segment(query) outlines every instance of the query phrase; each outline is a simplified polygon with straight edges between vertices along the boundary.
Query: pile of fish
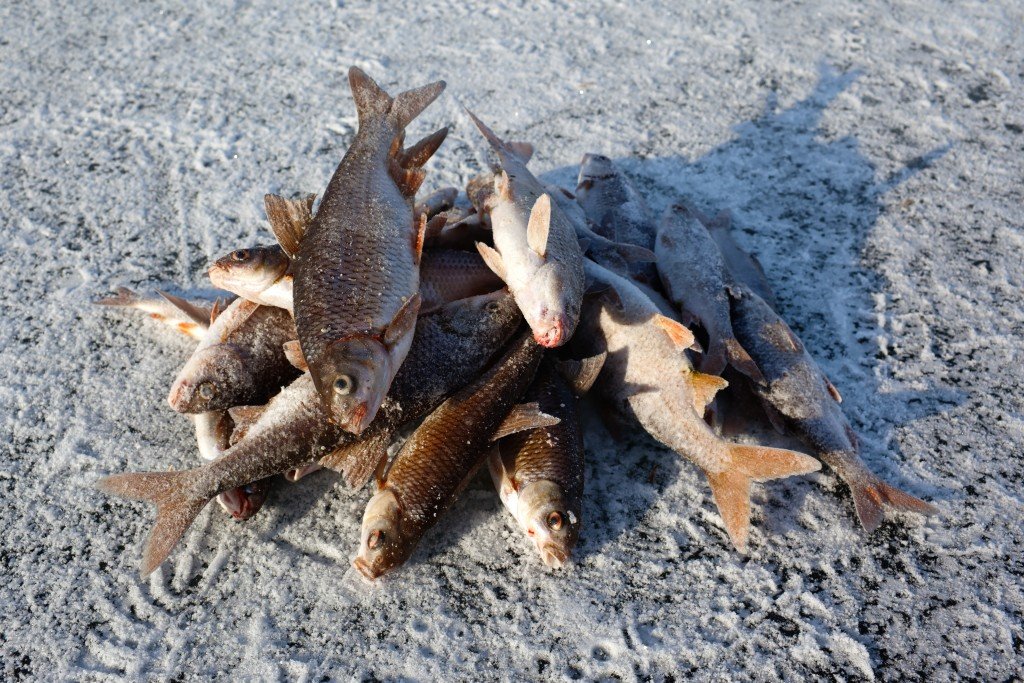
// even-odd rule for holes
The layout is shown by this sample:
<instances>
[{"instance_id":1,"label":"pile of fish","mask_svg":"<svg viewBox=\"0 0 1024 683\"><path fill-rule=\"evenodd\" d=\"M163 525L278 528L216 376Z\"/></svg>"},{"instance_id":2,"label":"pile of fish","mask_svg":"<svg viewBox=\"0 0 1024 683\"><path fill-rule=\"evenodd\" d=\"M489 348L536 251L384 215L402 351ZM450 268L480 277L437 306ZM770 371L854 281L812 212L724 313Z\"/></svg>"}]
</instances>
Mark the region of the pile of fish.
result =
<instances>
[{"instance_id":1,"label":"pile of fish","mask_svg":"<svg viewBox=\"0 0 1024 683\"><path fill-rule=\"evenodd\" d=\"M527 166L533 147L503 140L471 115L498 159L494 169L470 181L464 194L450 187L415 201L426 163L446 138L446 127L405 148L404 128L443 92L441 81L391 97L363 72L353 67L348 74L360 126L314 213L314 195L291 199L267 194L264 205L277 245L239 249L216 261L208 275L226 297L213 302L120 291L102 304L139 308L199 341L174 383L168 398L171 408L193 419L203 464L190 470L115 474L97 483L107 493L153 503L158 511L140 569L147 575L163 562L204 507L214 498L238 520L257 513L278 474L293 481L320 467L335 469L356 490L373 478L375 490L365 509L355 567L370 580L402 565L485 462L501 499L549 567L566 563L583 528L584 450L578 398L590 389L609 420L630 420L704 472L729 539L742 552L750 535L750 483L814 472L825 462L848 484L860 522L869 532L880 524L885 506L930 515L934 507L881 481L859 458L857 438L839 407L840 396L779 314L760 264L732 241L727 213L711 219L680 203L655 220L641 195L607 157L585 155L575 192L542 184ZM775 428L799 435L816 458L790 450L735 443L726 439L731 413L762 409Z\"/></svg>"}]
</instances>

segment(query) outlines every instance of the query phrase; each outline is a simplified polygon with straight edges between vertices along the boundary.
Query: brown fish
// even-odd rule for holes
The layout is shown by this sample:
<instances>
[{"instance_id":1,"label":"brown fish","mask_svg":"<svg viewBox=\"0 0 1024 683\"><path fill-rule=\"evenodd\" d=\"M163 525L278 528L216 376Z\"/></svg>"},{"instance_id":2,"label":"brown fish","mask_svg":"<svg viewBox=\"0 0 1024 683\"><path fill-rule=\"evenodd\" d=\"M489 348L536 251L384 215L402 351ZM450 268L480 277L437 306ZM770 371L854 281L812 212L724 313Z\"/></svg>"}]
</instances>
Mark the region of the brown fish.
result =
<instances>
[{"instance_id":1,"label":"brown fish","mask_svg":"<svg viewBox=\"0 0 1024 683\"><path fill-rule=\"evenodd\" d=\"M887 483L871 471L859 456L858 439L840 407L841 396L808 353L800 340L779 315L750 289L743 288L732 299L733 328L745 348L749 350L764 374L767 383L751 385L776 422L781 417L850 488L859 520L867 531L874 531L882 521L885 505L897 510L929 515L938 513L935 507Z\"/></svg>"},{"instance_id":2,"label":"brown fish","mask_svg":"<svg viewBox=\"0 0 1024 683\"><path fill-rule=\"evenodd\" d=\"M685 352L693 343L693 334L680 323L665 316L634 282L586 261L587 278L610 288L602 295L590 297L584 304L582 340L602 340L608 355L596 388L615 408L636 419L651 436L697 465L707 477L716 503L732 542L742 552L750 532L750 483L817 471L821 466L814 458L789 450L729 443L715 435L703 418L706 406L727 383L719 377L694 371Z\"/></svg>"},{"instance_id":3,"label":"brown fish","mask_svg":"<svg viewBox=\"0 0 1024 683\"><path fill-rule=\"evenodd\" d=\"M361 70L352 66L348 75L359 118L359 131L334 174L300 243L281 244L293 258L295 320L302 351L328 414L345 430L358 435L372 422L409 350L419 309L419 267L426 220L414 221L413 197L425 176L422 167L443 141L448 129L442 129L406 150L402 148L405 127L440 95L446 85L441 81L391 97Z\"/></svg>"},{"instance_id":4,"label":"brown fish","mask_svg":"<svg viewBox=\"0 0 1024 683\"><path fill-rule=\"evenodd\" d=\"M585 392L600 370L604 357L599 356L574 365L586 370L575 374L576 386L571 385L550 358L544 362L524 400L529 403L536 402L540 411L560 420L558 424L521 432L503 438L488 460L491 477L503 503L534 544L544 563L551 568L560 568L567 561L578 539L582 523L582 502L584 482L584 459L583 438L575 395Z\"/></svg>"},{"instance_id":5,"label":"brown fish","mask_svg":"<svg viewBox=\"0 0 1024 683\"><path fill-rule=\"evenodd\" d=\"M720 375L728 363L756 382L763 381L760 371L734 336L730 319L728 289L734 281L726 267L719 248L702 223L687 207L678 204L667 208L658 230L655 248L657 259L657 269L668 298L684 313L699 321L708 334L708 347L700 363L701 372Z\"/></svg>"},{"instance_id":6,"label":"brown fish","mask_svg":"<svg viewBox=\"0 0 1024 683\"><path fill-rule=\"evenodd\" d=\"M294 322L285 310L269 306L264 306L242 299L237 299L215 317L203 339L176 378L169 393L168 402L174 410L184 413L197 413L243 405L261 404L299 374L284 355L283 344L295 338Z\"/></svg>"},{"instance_id":7,"label":"brown fish","mask_svg":"<svg viewBox=\"0 0 1024 683\"><path fill-rule=\"evenodd\" d=\"M491 441L532 380L544 352L527 334L523 334L484 375L452 396L425 419L402 448L378 483L377 492L367 505L363 519L360 551L352 564L366 577L372 580L404 563L425 533L452 504L467 480L486 457ZM532 426L528 417L521 423L521 428Z\"/></svg>"},{"instance_id":8,"label":"brown fish","mask_svg":"<svg viewBox=\"0 0 1024 683\"><path fill-rule=\"evenodd\" d=\"M281 246L275 245L237 250L218 260L210 270L210 278L214 285L252 301L292 311L293 280L286 266L280 269L278 256L289 261ZM503 287L504 283L489 269L477 253L447 249L424 249L420 271L421 315L453 301L494 291Z\"/></svg>"},{"instance_id":9,"label":"brown fish","mask_svg":"<svg viewBox=\"0 0 1024 683\"><path fill-rule=\"evenodd\" d=\"M248 428L245 436L216 460L196 469L177 472L124 473L103 478L96 486L110 494L155 503L158 513L142 560L142 575L150 573L164 560L209 500L216 495L319 460L342 442L354 442L356 438L328 420L311 377L307 372L279 392ZM418 321L416 337L408 358L397 376L377 423L393 425L392 434L404 423L421 418L448 395L479 374L491 357L500 349L522 321L512 297L503 291L450 304ZM368 462L362 467L367 478L378 463L379 449L367 448ZM448 372L437 372L437 367L448 367Z\"/></svg>"}]
</instances>

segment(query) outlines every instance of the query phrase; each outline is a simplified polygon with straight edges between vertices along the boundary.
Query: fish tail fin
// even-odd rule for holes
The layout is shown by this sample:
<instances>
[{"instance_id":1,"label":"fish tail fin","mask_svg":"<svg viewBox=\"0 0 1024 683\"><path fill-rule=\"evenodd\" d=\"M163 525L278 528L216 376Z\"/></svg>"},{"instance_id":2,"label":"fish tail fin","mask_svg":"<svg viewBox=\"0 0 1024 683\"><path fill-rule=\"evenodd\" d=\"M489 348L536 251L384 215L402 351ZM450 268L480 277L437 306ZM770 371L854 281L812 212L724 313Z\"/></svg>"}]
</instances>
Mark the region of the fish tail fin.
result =
<instances>
[{"instance_id":1,"label":"fish tail fin","mask_svg":"<svg viewBox=\"0 0 1024 683\"><path fill-rule=\"evenodd\" d=\"M401 93L395 97L388 114L390 119L398 130L402 130L426 109L443 92L446 87L445 81L441 80Z\"/></svg>"},{"instance_id":2,"label":"fish tail fin","mask_svg":"<svg viewBox=\"0 0 1024 683\"><path fill-rule=\"evenodd\" d=\"M348 74L350 86L357 110L359 123L362 127L366 122L386 116L391 108L394 101L392 97L385 91L368 75L356 66L352 66Z\"/></svg>"},{"instance_id":3,"label":"fish tail fin","mask_svg":"<svg viewBox=\"0 0 1024 683\"><path fill-rule=\"evenodd\" d=\"M938 508L885 482L880 478L872 474L868 476L863 476L844 480L851 489L858 518L864 529L870 533L877 529L884 517L884 506L887 505L897 510L925 515L933 515L938 513Z\"/></svg>"},{"instance_id":4,"label":"fish tail fin","mask_svg":"<svg viewBox=\"0 0 1024 683\"><path fill-rule=\"evenodd\" d=\"M738 340L734 338L730 338L723 341L725 356L728 360L730 364L743 374L758 384L765 384L765 378L757 365L746 350L741 345Z\"/></svg>"},{"instance_id":5,"label":"fish tail fin","mask_svg":"<svg viewBox=\"0 0 1024 683\"><path fill-rule=\"evenodd\" d=\"M100 299L93 302L96 305L115 307L135 307L142 301L142 297L132 290L126 287L118 286L116 295Z\"/></svg>"},{"instance_id":6,"label":"fish tail fin","mask_svg":"<svg viewBox=\"0 0 1024 683\"><path fill-rule=\"evenodd\" d=\"M194 474L190 471L178 472L154 472L117 474L103 478L96 484L97 488L107 493L130 499L148 502L156 506L157 516L145 548L140 568L141 576L147 576L164 561L210 499L199 497L190 497L188 493Z\"/></svg>"},{"instance_id":7,"label":"fish tail fin","mask_svg":"<svg viewBox=\"0 0 1024 683\"><path fill-rule=\"evenodd\" d=\"M740 552L745 552L750 526L750 487L752 481L764 481L818 471L821 465L815 458L793 451L769 447L727 444L730 463L724 471L716 473L707 473L714 499L733 544Z\"/></svg>"}]
</instances>

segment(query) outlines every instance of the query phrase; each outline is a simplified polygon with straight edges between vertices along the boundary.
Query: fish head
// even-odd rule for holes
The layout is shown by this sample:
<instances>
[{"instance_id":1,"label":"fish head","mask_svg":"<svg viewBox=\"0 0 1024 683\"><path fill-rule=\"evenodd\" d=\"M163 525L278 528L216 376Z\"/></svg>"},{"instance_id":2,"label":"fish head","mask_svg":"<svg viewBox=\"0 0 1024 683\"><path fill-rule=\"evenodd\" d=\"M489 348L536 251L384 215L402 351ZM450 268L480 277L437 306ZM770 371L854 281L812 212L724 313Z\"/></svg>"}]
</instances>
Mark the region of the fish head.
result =
<instances>
[{"instance_id":1,"label":"fish head","mask_svg":"<svg viewBox=\"0 0 1024 683\"><path fill-rule=\"evenodd\" d=\"M349 433L359 435L371 423L383 401L389 387L390 370L392 361L388 350L380 340L370 335L353 335L336 341L329 345L323 355L314 362L307 357L311 373L322 400L333 422Z\"/></svg>"},{"instance_id":2,"label":"fish head","mask_svg":"<svg viewBox=\"0 0 1024 683\"><path fill-rule=\"evenodd\" d=\"M544 563L551 568L561 568L568 559L578 539L581 525L579 504L572 504L562 487L552 481L540 480L527 485L518 494L518 506L520 522L535 545Z\"/></svg>"},{"instance_id":3,"label":"fish head","mask_svg":"<svg viewBox=\"0 0 1024 683\"><path fill-rule=\"evenodd\" d=\"M588 192L603 181L613 178L617 174L617 170L610 158L605 155L586 153L581 161L576 192L578 198L582 201Z\"/></svg>"},{"instance_id":4,"label":"fish head","mask_svg":"<svg viewBox=\"0 0 1024 683\"><path fill-rule=\"evenodd\" d=\"M243 521L253 517L262 507L268 496L270 488L270 479L263 479L220 493L217 499L222 508L236 520Z\"/></svg>"},{"instance_id":5,"label":"fish head","mask_svg":"<svg viewBox=\"0 0 1024 683\"><path fill-rule=\"evenodd\" d=\"M236 250L216 260L209 270L209 276L214 286L230 291L245 289L252 291L263 291L285 275L290 266L290 260L280 247L276 246L261 246Z\"/></svg>"},{"instance_id":6,"label":"fish head","mask_svg":"<svg viewBox=\"0 0 1024 683\"><path fill-rule=\"evenodd\" d=\"M247 356L233 345L224 343L197 350L176 378L168 394L168 403L176 412L192 414L225 409L238 405L242 397L254 391L251 369L247 368Z\"/></svg>"},{"instance_id":7,"label":"fish head","mask_svg":"<svg viewBox=\"0 0 1024 683\"><path fill-rule=\"evenodd\" d=\"M506 339L523 320L518 306L507 289L503 288L494 292L461 299L447 304L432 315L436 322L446 330L460 337L479 339L482 343L493 338L499 341Z\"/></svg>"},{"instance_id":8,"label":"fish head","mask_svg":"<svg viewBox=\"0 0 1024 683\"><path fill-rule=\"evenodd\" d=\"M360 548L358 555L353 561L353 566L368 579L373 580L402 564L409 556L416 544L407 542L402 533L402 509L395 493L387 488L376 492L367 505L362 522Z\"/></svg>"},{"instance_id":9,"label":"fish head","mask_svg":"<svg viewBox=\"0 0 1024 683\"><path fill-rule=\"evenodd\" d=\"M547 263L538 270L529 287L516 291L516 299L537 343L545 348L556 348L567 342L573 334L578 318L578 305L574 316L570 314L568 292L570 291L563 270L558 263L552 261Z\"/></svg>"}]
</instances>

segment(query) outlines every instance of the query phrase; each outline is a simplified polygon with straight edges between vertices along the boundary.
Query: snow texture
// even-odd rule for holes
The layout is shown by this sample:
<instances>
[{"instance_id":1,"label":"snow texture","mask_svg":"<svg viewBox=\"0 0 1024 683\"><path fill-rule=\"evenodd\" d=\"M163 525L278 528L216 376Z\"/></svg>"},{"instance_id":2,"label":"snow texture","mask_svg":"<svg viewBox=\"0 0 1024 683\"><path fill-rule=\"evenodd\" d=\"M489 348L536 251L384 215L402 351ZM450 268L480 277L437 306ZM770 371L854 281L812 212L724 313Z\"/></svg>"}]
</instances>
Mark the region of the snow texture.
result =
<instances>
[{"instance_id":1,"label":"snow texture","mask_svg":"<svg viewBox=\"0 0 1024 683\"><path fill-rule=\"evenodd\" d=\"M4 321L0 326L0 679L187 680L223 675L247 680L622 679L978 678L1001 681L1024 674L1022 451L1024 447L1024 307L1022 9L1018 3L874 3L651 2L639 8L607 2L302 3L236 2L183 10L176 3L52 2L0 2L0 214ZM107 498L91 487L103 473L193 466L198 461L191 424L166 406L167 389L193 343L149 319L88 303L118 286L206 291L205 266L230 249L270 240L262 209L263 193L321 192L352 136L357 119L344 74L355 63L393 92L444 77L450 89L410 130L410 140L445 123L455 127L431 168L425 191L463 182L481 167L482 141L459 105L469 105L502 136L536 144L532 168L546 180L572 185L583 152L603 152L620 161L659 211L681 194L706 211L733 209L740 243L760 255L788 320L841 391L868 465L896 484L939 505L941 517L891 521L870 537L858 530L847 491L831 472L757 486L750 555L731 550L701 474L635 430L618 444L589 416L585 532L572 570L547 571L491 489L472 488L427 538L403 572L369 590L348 573L367 492L351 493L326 471L277 488L262 513L240 525L209 505L161 570L143 581L135 571L154 512L143 504Z\"/></svg>"}]
</instances>

